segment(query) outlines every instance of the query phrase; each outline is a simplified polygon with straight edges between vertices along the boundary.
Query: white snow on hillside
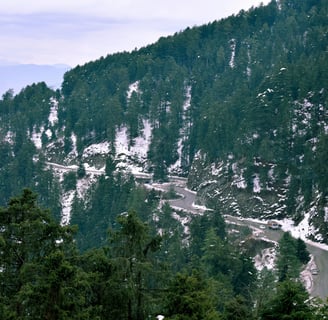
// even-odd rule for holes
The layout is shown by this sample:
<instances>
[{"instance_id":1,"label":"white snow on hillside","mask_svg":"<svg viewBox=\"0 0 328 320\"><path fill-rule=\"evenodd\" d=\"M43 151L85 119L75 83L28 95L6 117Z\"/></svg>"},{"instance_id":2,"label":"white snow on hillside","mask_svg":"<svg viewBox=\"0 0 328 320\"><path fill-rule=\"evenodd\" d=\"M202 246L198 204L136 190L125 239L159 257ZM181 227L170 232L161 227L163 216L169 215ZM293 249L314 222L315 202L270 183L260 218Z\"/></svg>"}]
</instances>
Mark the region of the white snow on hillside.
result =
<instances>
[{"instance_id":1,"label":"white snow on hillside","mask_svg":"<svg viewBox=\"0 0 328 320\"><path fill-rule=\"evenodd\" d=\"M260 179L258 174L255 174L255 176L253 180L253 192L255 193L259 193L261 192Z\"/></svg>"},{"instance_id":2,"label":"white snow on hillside","mask_svg":"<svg viewBox=\"0 0 328 320\"><path fill-rule=\"evenodd\" d=\"M52 137L52 133L50 129L45 130L44 126L41 126L38 131L34 125L33 130L32 134L29 133L31 141L32 141L37 149L41 149L42 147L42 140L41 138L43 133L45 132L49 139ZM58 102L55 98L51 98L50 102L51 102L50 114L49 115L48 120L51 126L52 126L58 121L58 117L57 113L58 109ZM74 142L72 137L73 144L74 146ZM76 142L76 138L75 136L75 140Z\"/></svg>"},{"instance_id":3,"label":"white snow on hillside","mask_svg":"<svg viewBox=\"0 0 328 320\"><path fill-rule=\"evenodd\" d=\"M41 149L42 147L42 142L41 137L44 130L44 127L41 127L39 132L36 131L36 126L35 128L34 126L33 131L31 135L31 140L34 144L37 149Z\"/></svg>"},{"instance_id":4,"label":"white snow on hillside","mask_svg":"<svg viewBox=\"0 0 328 320\"><path fill-rule=\"evenodd\" d=\"M142 135L134 139L134 144L135 145L130 148L132 153L133 154L137 155L142 158L146 158L149 147L151 141L152 129L149 121L147 120L143 120L143 125L144 127Z\"/></svg>"},{"instance_id":5,"label":"white snow on hillside","mask_svg":"<svg viewBox=\"0 0 328 320\"><path fill-rule=\"evenodd\" d=\"M51 102L50 114L49 115L48 120L51 126L55 126L53 125L58 122L58 102L55 98L51 98L50 102Z\"/></svg>"},{"instance_id":6,"label":"white snow on hillside","mask_svg":"<svg viewBox=\"0 0 328 320\"><path fill-rule=\"evenodd\" d=\"M231 167L234 174L233 176L233 180L232 185L237 185L235 186L239 189L246 189L247 185L245 178L243 176L244 169L239 169L238 164L236 162L232 164Z\"/></svg>"},{"instance_id":7,"label":"white snow on hillside","mask_svg":"<svg viewBox=\"0 0 328 320\"><path fill-rule=\"evenodd\" d=\"M68 225L70 221L71 215L71 209L73 202L75 194L75 190L71 190L69 191L63 195L61 200L62 208L61 225Z\"/></svg>"},{"instance_id":8,"label":"white snow on hillside","mask_svg":"<svg viewBox=\"0 0 328 320\"><path fill-rule=\"evenodd\" d=\"M105 155L109 153L110 151L110 146L108 142L106 140L106 142L95 144L93 144L84 149L82 156L82 158L85 158L96 155Z\"/></svg>"},{"instance_id":9,"label":"white snow on hillside","mask_svg":"<svg viewBox=\"0 0 328 320\"><path fill-rule=\"evenodd\" d=\"M47 134L48 139L51 139L52 137L52 131L49 129L48 128L45 132L46 136Z\"/></svg>"},{"instance_id":10,"label":"white snow on hillside","mask_svg":"<svg viewBox=\"0 0 328 320\"><path fill-rule=\"evenodd\" d=\"M116 155L116 159L120 163L116 166L120 168L125 168L129 170L133 173L139 173L143 171L142 165L146 162L147 154L151 140L152 132L152 128L149 120L143 119L143 126L144 128L141 135L134 139L134 145L129 145L128 131L126 126L123 126L116 131L115 147Z\"/></svg>"},{"instance_id":11,"label":"white snow on hillside","mask_svg":"<svg viewBox=\"0 0 328 320\"><path fill-rule=\"evenodd\" d=\"M231 53L231 57L229 63L230 68L234 68L235 66L235 61L236 45L236 39L231 39L230 42Z\"/></svg>"},{"instance_id":12,"label":"white snow on hillside","mask_svg":"<svg viewBox=\"0 0 328 320\"><path fill-rule=\"evenodd\" d=\"M99 174L95 173L90 173L88 170L88 168L86 168L87 174L84 178L80 179L77 180L76 193L77 191L77 197L80 199L86 200L86 195L91 186L94 185L97 180L98 180ZM99 173L104 174L104 171L101 172L99 169ZM93 172L91 168L91 172Z\"/></svg>"},{"instance_id":13,"label":"white snow on hillside","mask_svg":"<svg viewBox=\"0 0 328 320\"><path fill-rule=\"evenodd\" d=\"M274 269L276 257L276 248L274 247L270 247L262 250L260 254L257 254L254 258L254 264L256 269L260 271L266 268L269 270L270 270Z\"/></svg>"},{"instance_id":14,"label":"white snow on hillside","mask_svg":"<svg viewBox=\"0 0 328 320\"><path fill-rule=\"evenodd\" d=\"M78 157L77 146L77 137L75 133L73 131L71 135L70 139L71 137L72 146L72 150L68 155L68 159L76 159L77 155Z\"/></svg>"},{"instance_id":15,"label":"white snow on hillside","mask_svg":"<svg viewBox=\"0 0 328 320\"><path fill-rule=\"evenodd\" d=\"M13 132L9 130L6 134L5 139L4 137L4 141L12 145L14 144L14 134Z\"/></svg>"},{"instance_id":16,"label":"white snow on hillside","mask_svg":"<svg viewBox=\"0 0 328 320\"><path fill-rule=\"evenodd\" d=\"M324 221L327 222L328 222L328 207L324 207L324 213L325 211L324 217Z\"/></svg>"},{"instance_id":17,"label":"white snow on hillside","mask_svg":"<svg viewBox=\"0 0 328 320\"><path fill-rule=\"evenodd\" d=\"M128 130L126 126L123 126L116 131L115 148L117 156L121 154L138 156L136 158L142 159L146 158L149 147L151 137L151 133L152 129L149 121L144 119L143 122L144 129L143 130L142 135L134 139L134 146L129 146Z\"/></svg>"},{"instance_id":18,"label":"white snow on hillside","mask_svg":"<svg viewBox=\"0 0 328 320\"><path fill-rule=\"evenodd\" d=\"M129 85L129 88L127 92L127 97L129 101L133 92L138 92L136 93L140 92L139 87L139 81L137 81Z\"/></svg>"},{"instance_id":19,"label":"white snow on hillside","mask_svg":"<svg viewBox=\"0 0 328 320\"><path fill-rule=\"evenodd\" d=\"M190 132L191 123L188 114L190 108L191 102L191 86L186 86L185 100L183 105L182 108L182 124L179 134L180 132L180 138L179 138L177 146L178 160L174 164L170 166L169 171L169 172L174 173L181 170L180 169L182 165L183 154L182 150L183 150L184 141L187 140Z\"/></svg>"},{"instance_id":20,"label":"white snow on hillside","mask_svg":"<svg viewBox=\"0 0 328 320\"><path fill-rule=\"evenodd\" d=\"M90 188L95 184L97 180L100 175L104 174L105 170L104 169L97 169L88 165L86 162L84 165L86 172L86 176L81 179L77 180L76 190L70 190L62 193L61 198L62 211L61 218L61 224L66 225L70 223L71 215L71 210L74 198L76 195L79 199L83 199L85 203L87 201L86 197ZM64 179L64 175L70 172L75 172L78 170L78 166L76 165L65 166L54 163L47 162L47 165L52 168L53 172L61 183Z\"/></svg>"}]
</instances>

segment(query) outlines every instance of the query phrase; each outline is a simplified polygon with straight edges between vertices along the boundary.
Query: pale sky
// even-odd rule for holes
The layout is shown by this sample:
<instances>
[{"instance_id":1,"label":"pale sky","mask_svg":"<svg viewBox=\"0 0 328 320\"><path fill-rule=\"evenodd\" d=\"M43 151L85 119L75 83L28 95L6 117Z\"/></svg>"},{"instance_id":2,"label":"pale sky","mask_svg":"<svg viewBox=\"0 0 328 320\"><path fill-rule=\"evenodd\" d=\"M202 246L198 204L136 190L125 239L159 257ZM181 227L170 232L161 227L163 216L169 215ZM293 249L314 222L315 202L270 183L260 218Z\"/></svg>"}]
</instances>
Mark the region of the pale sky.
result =
<instances>
[{"instance_id":1,"label":"pale sky","mask_svg":"<svg viewBox=\"0 0 328 320\"><path fill-rule=\"evenodd\" d=\"M73 67L115 52L130 51L155 42L162 36L171 35L188 27L199 26L237 13L242 9L247 10L252 6L258 6L261 2L266 5L270 0L127 0L0 0L0 64L16 63L51 64L66 64Z\"/></svg>"}]
</instances>

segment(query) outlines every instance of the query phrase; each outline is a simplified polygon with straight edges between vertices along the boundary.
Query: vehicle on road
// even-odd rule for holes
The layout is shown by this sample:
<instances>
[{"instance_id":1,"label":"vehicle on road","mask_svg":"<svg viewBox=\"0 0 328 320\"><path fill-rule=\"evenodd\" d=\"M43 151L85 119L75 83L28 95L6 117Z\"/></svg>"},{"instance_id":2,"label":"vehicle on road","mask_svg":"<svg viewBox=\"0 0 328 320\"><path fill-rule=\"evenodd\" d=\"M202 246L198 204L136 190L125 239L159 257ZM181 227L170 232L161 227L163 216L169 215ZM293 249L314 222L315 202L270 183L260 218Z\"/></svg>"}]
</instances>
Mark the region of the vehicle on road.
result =
<instances>
[{"instance_id":1,"label":"vehicle on road","mask_svg":"<svg viewBox=\"0 0 328 320\"><path fill-rule=\"evenodd\" d=\"M318 268L313 268L310 270L312 275L318 275L319 273L319 272Z\"/></svg>"},{"instance_id":2,"label":"vehicle on road","mask_svg":"<svg viewBox=\"0 0 328 320\"><path fill-rule=\"evenodd\" d=\"M278 222L271 220L267 222L269 229L276 230L281 229L281 226Z\"/></svg>"}]
</instances>

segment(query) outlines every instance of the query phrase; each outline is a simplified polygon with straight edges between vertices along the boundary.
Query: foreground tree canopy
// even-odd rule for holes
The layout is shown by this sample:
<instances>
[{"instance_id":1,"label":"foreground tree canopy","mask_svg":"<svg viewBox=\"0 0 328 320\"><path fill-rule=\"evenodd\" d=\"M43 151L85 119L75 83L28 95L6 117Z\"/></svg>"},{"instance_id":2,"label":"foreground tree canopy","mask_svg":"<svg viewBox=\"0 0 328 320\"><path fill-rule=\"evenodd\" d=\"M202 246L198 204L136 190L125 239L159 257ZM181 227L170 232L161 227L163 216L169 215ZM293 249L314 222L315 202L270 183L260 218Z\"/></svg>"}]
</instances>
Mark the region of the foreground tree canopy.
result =
<instances>
[{"instance_id":1,"label":"foreground tree canopy","mask_svg":"<svg viewBox=\"0 0 328 320\"><path fill-rule=\"evenodd\" d=\"M0 209L0 318L5 320L14 319L45 319L49 320L76 319L126 319L130 320L155 319L156 315L163 314L166 319L241 319L318 319L327 313L325 304L309 304L309 297L303 286L295 279L280 279L276 287L273 281L265 282L264 277L258 277L251 260L245 252L241 254L230 244L224 230L224 221L218 222L219 213L210 212L194 219L190 234L190 245L186 246L166 217L166 223L161 224L163 236L159 236L154 227L142 221L133 209L117 217L117 226L109 231L107 245L81 253L77 250L74 238L76 234L76 227L62 226L55 221L50 212L39 207L36 194L26 188L20 196L11 199L6 207ZM296 248L303 247L285 237L282 242L287 246L291 243ZM272 292L265 300L259 293L269 287ZM282 251L280 254L281 264L291 258ZM270 276L277 279L281 278L281 271ZM163 209L167 213L171 209L166 205Z\"/></svg>"}]
</instances>

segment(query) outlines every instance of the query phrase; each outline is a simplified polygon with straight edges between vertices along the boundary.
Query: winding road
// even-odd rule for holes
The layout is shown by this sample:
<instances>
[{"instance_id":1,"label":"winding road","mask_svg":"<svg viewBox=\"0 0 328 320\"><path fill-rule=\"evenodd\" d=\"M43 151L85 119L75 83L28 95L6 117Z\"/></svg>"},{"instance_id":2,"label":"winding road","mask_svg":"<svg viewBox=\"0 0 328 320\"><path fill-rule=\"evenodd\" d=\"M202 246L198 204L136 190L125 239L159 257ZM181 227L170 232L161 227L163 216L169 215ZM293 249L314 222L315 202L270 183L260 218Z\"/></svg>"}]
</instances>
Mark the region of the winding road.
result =
<instances>
[{"instance_id":1,"label":"winding road","mask_svg":"<svg viewBox=\"0 0 328 320\"><path fill-rule=\"evenodd\" d=\"M317 275L311 275L311 280L312 284L309 290L312 297L321 297L325 301L328 297L328 250L324 250L320 244L316 244L307 240L307 247L310 253L313 257L313 261L319 272ZM150 185L151 189L153 187L164 190L168 190L173 185L176 192L182 196L179 199L169 200L170 206L198 214L204 212L205 208L200 206L195 205L196 197L196 193L185 188L186 179L178 178L171 178L170 183ZM241 220L233 216L224 216L227 223L237 223L260 229L266 238L272 241L279 241L283 233L281 230L271 230L267 228L263 229L259 228L262 224L264 225L267 223L256 222L249 219L243 219ZM65 166L48 162L48 165L54 168L70 171L77 171L78 166ZM92 168L86 168L87 172L98 175L104 174L104 170L99 170Z\"/></svg>"},{"instance_id":2,"label":"winding road","mask_svg":"<svg viewBox=\"0 0 328 320\"><path fill-rule=\"evenodd\" d=\"M307 249L313 257L313 263L320 272L316 275L311 275L310 271L308 271L308 275L311 279L311 288L309 288L310 294L313 297L319 297L325 301L328 297L328 251L323 249L320 245L309 241L306 241ZM173 185L176 192L182 196L179 199L169 200L170 206L178 208L197 214L201 213L205 210L201 207L195 206L196 197L196 193L185 188L182 181L179 182L172 180L171 184L156 184L156 187L160 189L168 190L171 185ZM237 223L260 229L264 237L275 242L279 241L283 234L283 230L271 230L266 227L266 222L261 223L250 219L243 219L241 220L236 217L227 215L225 218L226 222L231 223Z\"/></svg>"}]
</instances>

